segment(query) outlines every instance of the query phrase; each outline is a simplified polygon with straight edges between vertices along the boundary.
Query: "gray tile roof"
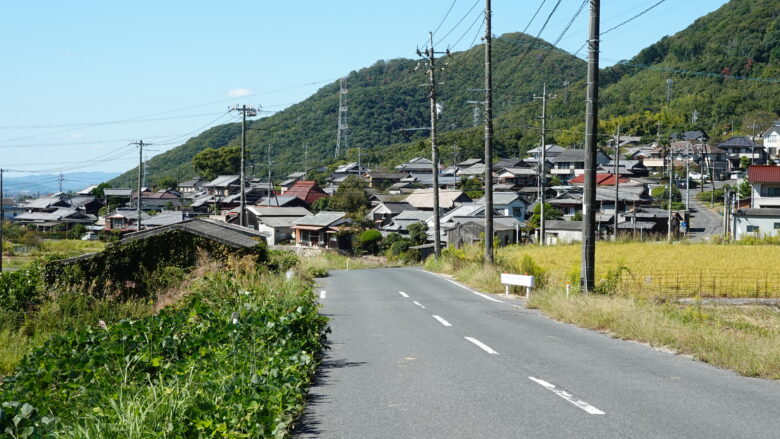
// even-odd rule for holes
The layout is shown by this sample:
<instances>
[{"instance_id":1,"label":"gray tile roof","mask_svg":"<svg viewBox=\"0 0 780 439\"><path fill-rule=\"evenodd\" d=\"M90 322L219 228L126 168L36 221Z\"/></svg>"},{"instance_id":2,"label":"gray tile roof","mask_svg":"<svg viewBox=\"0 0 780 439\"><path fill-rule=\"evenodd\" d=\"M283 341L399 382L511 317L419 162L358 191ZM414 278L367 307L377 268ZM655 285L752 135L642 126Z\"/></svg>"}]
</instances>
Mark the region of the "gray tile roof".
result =
<instances>
[{"instance_id":1,"label":"gray tile roof","mask_svg":"<svg viewBox=\"0 0 780 439\"><path fill-rule=\"evenodd\" d=\"M327 227L337 222L345 217L346 213L344 212L337 212L323 211L313 215L307 216L300 218L294 222L294 225Z\"/></svg>"},{"instance_id":2,"label":"gray tile roof","mask_svg":"<svg viewBox=\"0 0 780 439\"><path fill-rule=\"evenodd\" d=\"M429 211L413 210L407 210L400 213L393 219L396 221L410 220L421 221L426 221L432 217L433 213Z\"/></svg>"},{"instance_id":3,"label":"gray tile roof","mask_svg":"<svg viewBox=\"0 0 780 439\"><path fill-rule=\"evenodd\" d=\"M246 209L261 217L301 217L311 215L311 212L305 208L301 207L278 207L250 206Z\"/></svg>"},{"instance_id":4,"label":"gray tile roof","mask_svg":"<svg viewBox=\"0 0 780 439\"><path fill-rule=\"evenodd\" d=\"M494 205L504 205L509 204L519 199L521 201L526 204L525 200L519 196L517 192L510 192L493 192L493 201ZM476 202L484 204L485 202L485 198L484 196Z\"/></svg>"},{"instance_id":5,"label":"gray tile roof","mask_svg":"<svg viewBox=\"0 0 780 439\"><path fill-rule=\"evenodd\" d=\"M139 239L143 239L161 234L173 230L179 230L187 232L197 236L213 240L234 248L251 248L258 244L259 240L266 240L265 234L246 228L218 221L208 219L198 218L156 228L128 234L120 241L123 243Z\"/></svg>"},{"instance_id":6,"label":"gray tile roof","mask_svg":"<svg viewBox=\"0 0 780 439\"><path fill-rule=\"evenodd\" d=\"M209 187L226 187L234 184L238 184L239 176L237 175L221 175L204 186Z\"/></svg>"},{"instance_id":7,"label":"gray tile roof","mask_svg":"<svg viewBox=\"0 0 780 439\"><path fill-rule=\"evenodd\" d=\"M545 226L547 231L554 230L582 231L582 221L546 221Z\"/></svg>"},{"instance_id":8,"label":"gray tile roof","mask_svg":"<svg viewBox=\"0 0 780 439\"><path fill-rule=\"evenodd\" d=\"M106 188L108 189L104 189L104 195L107 196L116 196L129 197L132 195L133 191L132 189L126 188Z\"/></svg>"}]
</instances>

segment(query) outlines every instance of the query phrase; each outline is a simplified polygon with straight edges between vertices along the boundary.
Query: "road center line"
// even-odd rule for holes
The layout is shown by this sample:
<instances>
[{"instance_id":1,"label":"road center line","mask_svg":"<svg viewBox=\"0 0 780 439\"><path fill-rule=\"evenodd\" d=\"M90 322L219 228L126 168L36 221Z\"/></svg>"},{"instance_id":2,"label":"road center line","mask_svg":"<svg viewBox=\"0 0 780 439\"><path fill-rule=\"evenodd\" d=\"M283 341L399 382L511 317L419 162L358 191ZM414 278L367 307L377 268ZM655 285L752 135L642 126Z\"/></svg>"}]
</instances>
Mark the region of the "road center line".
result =
<instances>
[{"instance_id":1,"label":"road center line","mask_svg":"<svg viewBox=\"0 0 780 439\"><path fill-rule=\"evenodd\" d=\"M407 298L409 298L409 295L402 291L399 291L399 293L402 297Z\"/></svg>"},{"instance_id":2,"label":"road center line","mask_svg":"<svg viewBox=\"0 0 780 439\"><path fill-rule=\"evenodd\" d=\"M494 350L485 344L478 340L474 338L470 337L463 337L467 340L479 347L486 352L490 354L497 355L498 355L498 352Z\"/></svg>"},{"instance_id":3,"label":"road center line","mask_svg":"<svg viewBox=\"0 0 780 439\"><path fill-rule=\"evenodd\" d=\"M442 325L446 327L450 327L452 326L448 321L437 315L433 315L432 317L442 324Z\"/></svg>"},{"instance_id":4,"label":"road center line","mask_svg":"<svg viewBox=\"0 0 780 439\"><path fill-rule=\"evenodd\" d=\"M427 308L426 307L419 303L420 302L414 301L412 303L419 307L423 309Z\"/></svg>"},{"instance_id":5,"label":"road center line","mask_svg":"<svg viewBox=\"0 0 780 439\"><path fill-rule=\"evenodd\" d=\"M592 415L602 415L606 413L582 400L577 399L572 395L564 390L558 389L555 385L540 379L533 377L529 377L529 379L544 387L574 405Z\"/></svg>"},{"instance_id":6,"label":"road center line","mask_svg":"<svg viewBox=\"0 0 780 439\"><path fill-rule=\"evenodd\" d=\"M326 297L326 290L322 290L320 293L320 299L325 299Z\"/></svg>"}]
</instances>

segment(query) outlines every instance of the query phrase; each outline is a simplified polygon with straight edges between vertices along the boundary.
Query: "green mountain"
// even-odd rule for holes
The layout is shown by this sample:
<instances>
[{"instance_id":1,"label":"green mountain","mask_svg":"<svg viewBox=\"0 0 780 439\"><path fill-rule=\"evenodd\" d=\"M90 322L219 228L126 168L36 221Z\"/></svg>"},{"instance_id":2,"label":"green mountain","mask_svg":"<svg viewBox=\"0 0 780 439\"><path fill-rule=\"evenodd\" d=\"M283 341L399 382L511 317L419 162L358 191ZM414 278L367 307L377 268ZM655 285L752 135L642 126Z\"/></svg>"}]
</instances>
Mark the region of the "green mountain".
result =
<instances>
[{"instance_id":1,"label":"green mountain","mask_svg":"<svg viewBox=\"0 0 780 439\"><path fill-rule=\"evenodd\" d=\"M624 134L666 139L673 133L702 128L714 140L733 134L760 132L780 114L780 19L776 0L732 0L716 11L696 20L691 26L640 51L636 57L602 70L600 100L602 141L611 136L619 123ZM556 96L549 104L548 142L577 147L583 142L585 95L585 62L532 37L517 33L504 35L494 40L494 81L495 151L500 157L520 154L539 143L540 102L533 99L545 82ZM350 119L350 146L360 146L363 160L372 166L389 167L413 156L431 154L426 131L398 131L428 125L428 108L424 73L414 70L417 60L400 59L380 62L348 75ZM338 93L338 82L325 86L308 99L273 116L252 122L248 136L250 160L263 164L266 145L272 144L275 177L304 168L304 145L309 145L309 164L334 164ZM483 45L464 52L453 53L440 77L443 82L438 93L445 112L439 123L441 158L446 163L481 154L483 129L474 126L474 106L466 101L482 99L482 92L468 90L483 88ZM151 160L151 181L164 177L188 177L194 174L188 160L202 148L238 144L239 125L231 124L214 128ZM135 180L132 170L114 180L118 185ZM358 151L353 147L340 160L356 160ZM671 93L667 95L668 79L672 79Z\"/></svg>"},{"instance_id":2,"label":"green mountain","mask_svg":"<svg viewBox=\"0 0 780 439\"><path fill-rule=\"evenodd\" d=\"M427 76L422 69L415 70L418 60L396 59L378 63L347 75L349 114L349 143L352 148L341 155L341 160L356 159L358 146L366 153L383 150L387 146L427 138L428 131L405 131L403 130L429 126L429 109L426 86ZM339 94L339 85L337 81L322 88L305 100L269 117L248 122L247 143L250 163L256 163L256 173L266 175L266 147L271 144L274 176L278 177L305 167L304 147L308 145L309 165L334 162ZM507 34L495 40L494 111L496 115L507 113L532 100L533 93L540 93L543 81L561 83L565 80L574 81L585 74L585 62L573 56L555 51L548 43L519 34ZM474 125L474 105L466 102L483 99L484 93L472 90L483 88L484 47L478 46L467 51L454 53L439 60L444 69L438 76L442 82L437 94L443 107L443 115L439 123L441 132L458 131ZM164 178L184 179L195 175L190 162L193 156L207 147L215 148L240 144L240 124L232 123L215 127L148 161L148 181L154 182ZM115 186L126 186L135 183L137 170L131 170L109 182ZM524 61L548 55L548 61L542 69L518 60L525 54ZM517 140L506 138L506 149L518 150Z\"/></svg>"}]
</instances>

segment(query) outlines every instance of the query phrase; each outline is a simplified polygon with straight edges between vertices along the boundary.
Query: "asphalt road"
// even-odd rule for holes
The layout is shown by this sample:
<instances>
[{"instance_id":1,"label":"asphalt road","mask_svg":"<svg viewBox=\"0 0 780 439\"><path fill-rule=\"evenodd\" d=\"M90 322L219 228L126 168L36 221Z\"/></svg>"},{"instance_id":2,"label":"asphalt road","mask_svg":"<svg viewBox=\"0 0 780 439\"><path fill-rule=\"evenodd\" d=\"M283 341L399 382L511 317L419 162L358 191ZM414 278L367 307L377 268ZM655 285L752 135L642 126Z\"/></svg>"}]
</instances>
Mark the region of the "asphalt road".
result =
<instances>
[{"instance_id":1,"label":"asphalt road","mask_svg":"<svg viewBox=\"0 0 780 439\"><path fill-rule=\"evenodd\" d=\"M713 236L722 236L723 230L723 216L709 209L709 202L702 202L695 199L695 195L698 193L698 189L691 189L690 202L691 214L692 218L691 223L692 228L689 236L695 240L708 240Z\"/></svg>"},{"instance_id":2,"label":"asphalt road","mask_svg":"<svg viewBox=\"0 0 780 439\"><path fill-rule=\"evenodd\" d=\"M321 281L320 298L323 313L331 318L330 346L301 421L293 431L298 438L770 438L780 437L780 383L747 378L680 356L654 350L642 344L616 340L602 334L555 322L500 296L482 296L442 278L415 268L337 271Z\"/></svg>"}]
</instances>

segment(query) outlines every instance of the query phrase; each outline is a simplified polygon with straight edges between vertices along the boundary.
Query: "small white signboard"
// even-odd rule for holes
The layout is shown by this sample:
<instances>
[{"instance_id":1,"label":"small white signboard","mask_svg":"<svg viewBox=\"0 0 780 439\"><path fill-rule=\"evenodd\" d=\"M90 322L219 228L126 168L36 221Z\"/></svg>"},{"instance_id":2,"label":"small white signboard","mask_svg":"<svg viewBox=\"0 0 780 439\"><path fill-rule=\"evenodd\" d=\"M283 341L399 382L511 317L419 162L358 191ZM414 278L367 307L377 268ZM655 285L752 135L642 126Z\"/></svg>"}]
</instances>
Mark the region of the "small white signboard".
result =
<instances>
[{"instance_id":1,"label":"small white signboard","mask_svg":"<svg viewBox=\"0 0 780 439\"><path fill-rule=\"evenodd\" d=\"M530 297L530 289L534 287L534 276L513 274L505 273L501 273L501 283L505 285L505 294L508 295L509 293L509 286L517 286L526 287L526 297Z\"/></svg>"}]
</instances>

